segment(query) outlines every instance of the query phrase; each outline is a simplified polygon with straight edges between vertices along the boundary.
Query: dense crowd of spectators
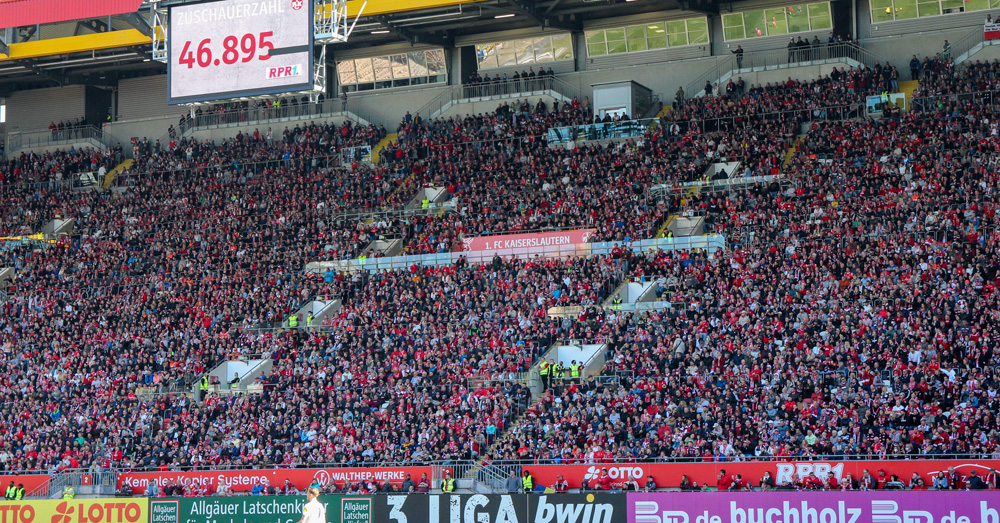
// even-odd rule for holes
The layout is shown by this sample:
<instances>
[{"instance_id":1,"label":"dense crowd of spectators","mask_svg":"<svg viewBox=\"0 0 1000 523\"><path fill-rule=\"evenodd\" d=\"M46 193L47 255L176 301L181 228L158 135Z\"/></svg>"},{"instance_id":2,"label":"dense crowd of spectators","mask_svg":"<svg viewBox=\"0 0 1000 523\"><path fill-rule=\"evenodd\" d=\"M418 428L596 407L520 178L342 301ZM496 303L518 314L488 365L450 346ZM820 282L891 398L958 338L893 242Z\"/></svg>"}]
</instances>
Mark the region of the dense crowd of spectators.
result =
<instances>
[{"instance_id":1,"label":"dense crowd of spectators","mask_svg":"<svg viewBox=\"0 0 1000 523\"><path fill-rule=\"evenodd\" d=\"M953 66L950 59L942 57L925 58L916 69L920 77L920 84L913 94L915 108L919 110L940 110L948 98L958 95L965 99L971 99L984 103L992 103L993 92L997 90L999 85L997 75L1000 70L1000 60L984 61L978 60L964 64L960 67Z\"/></svg>"},{"instance_id":2,"label":"dense crowd of spectators","mask_svg":"<svg viewBox=\"0 0 1000 523\"><path fill-rule=\"evenodd\" d=\"M650 254L669 278L658 279L684 306L673 312L607 316L604 327L614 352L604 373L619 377L616 388L592 382L562 386L543 396L511 433L503 458L584 462L595 452L612 459L694 458L724 460L764 457L967 455L998 457L1000 437L995 427L1000 356L993 347L996 331L998 232L994 196L997 187L995 134L1000 112L972 102L953 102L941 111L893 120L816 123L803 139L787 174L795 184L786 189L765 186L737 197L695 199L688 204L708 213L715 228L728 234L735 249L721 257Z\"/></svg>"},{"instance_id":3,"label":"dense crowd of spectators","mask_svg":"<svg viewBox=\"0 0 1000 523\"><path fill-rule=\"evenodd\" d=\"M3 245L2 263L16 268L17 291L0 308L1 395L4 404L0 464L3 470L46 470L104 463L121 468L472 460L492 446L491 458L575 462L611 459L740 459L801 456L997 455L997 303L996 134L1000 113L973 100L945 101L940 108L899 118L841 121L847 114L769 119L768 111L781 107L816 111L881 88L894 76L877 67L811 83L795 82L685 102L635 140L554 149L545 142L547 128L591 121L590 104L503 103L494 113L426 121L407 114L377 167L332 162L344 148L376 142L386 134L382 128L306 123L277 134L257 130L217 144L189 140L135 143L134 184L121 193L75 192L45 185L58 174L115 165L121 151L77 151L22 156L3 165L3 233L34 231L56 215L77 219L76 234L51 245ZM514 260L373 272L309 274L301 270L310 261L357 257L371 239L399 231L409 252L454 251L463 234L569 227L595 227L600 239L624 242L652 236L668 214L685 210L704 215L709 230L727 233L730 248L719 252L653 251L620 257ZM534 401L518 380L546 349L559 338L608 342L607 379L557 383ZM644 197L652 185L699 179L713 161L741 160L739 176L778 173L798 125L813 121L786 169L784 182L720 197L708 193L677 195L661 207ZM274 370L259 379L260 396L209 394L204 404L181 393L222 360L259 356L273 359ZM628 277L651 282L675 307L641 314L598 307ZM369 223L344 213L398 209L429 183L447 188L453 211L407 218L391 214ZM319 295L340 297L343 309L310 330L269 329ZM550 306L583 305L577 318L548 318ZM736 117L713 128L689 124L725 112ZM136 395L137 387L159 390L159 396Z\"/></svg>"},{"instance_id":4,"label":"dense crowd of spectators","mask_svg":"<svg viewBox=\"0 0 1000 523\"><path fill-rule=\"evenodd\" d=\"M672 110L667 113L667 119L678 122L682 128L695 127L707 132L725 127L747 126L760 122L798 123L816 120L837 120L862 116L866 96L896 91L898 87L898 70L892 65L877 64L873 67L833 68L832 72L814 80L802 81L790 78L783 82L761 85L747 85L740 75L722 85L707 83L704 96L687 99L682 89L677 93Z\"/></svg>"}]
</instances>

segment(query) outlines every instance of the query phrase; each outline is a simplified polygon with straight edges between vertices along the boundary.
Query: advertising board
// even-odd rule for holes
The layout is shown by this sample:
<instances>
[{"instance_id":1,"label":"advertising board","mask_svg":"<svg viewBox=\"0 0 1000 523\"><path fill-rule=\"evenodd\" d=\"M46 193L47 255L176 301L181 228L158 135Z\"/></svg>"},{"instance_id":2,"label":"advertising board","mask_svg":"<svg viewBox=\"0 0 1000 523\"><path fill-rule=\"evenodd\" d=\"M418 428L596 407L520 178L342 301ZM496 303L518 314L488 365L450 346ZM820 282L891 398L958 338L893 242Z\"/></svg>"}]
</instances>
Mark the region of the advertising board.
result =
<instances>
[{"instance_id":1,"label":"advertising board","mask_svg":"<svg viewBox=\"0 0 1000 523\"><path fill-rule=\"evenodd\" d=\"M1000 493L983 491L873 491L853 492L750 492L728 493L628 493L628 523L977 523L1000 523Z\"/></svg>"},{"instance_id":2,"label":"advertising board","mask_svg":"<svg viewBox=\"0 0 1000 523\"><path fill-rule=\"evenodd\" d=\"M210 485L217 489L220 484L225 484L234 492L243 492L251 490L255 486L266 482L279 488L287 478L298 490L303 490L315 481L324 488L332 482L341 488L345 481L353 483L370 479L382 483L389 482L398 487L404 480L407 473L416 481L425 473L431 478L433 467L425 466L409 467L328 468L318 469L284 469L262 470L208 471L121 473L118 477L118 487L126 486L138 495L144 493L152 480L162 487L172 482L184 485Z\"/></svg>"},{"instance_id":3,"label":"advertising board","mask_svg":"<svg viewBox=\"0 0 1000 523\"><path fill-rule=\"evenodd\" d=\"M739 473L744 480L756 485L767 470L778 484L784 484L813 473L822 478L828 473L839 479L851 474L857 480L867 468L873 476L877 476L879 470L885 470L887 475L895 474L907 482L915 472L924 479L926 485L931 485L934 475L951 467L966 477L974 469L983 477L991 468L1000 469L1000 460L950 460L832 461L802 461L683 463L616 463L565 465L542 465L525 467L533 476L536 483L547 486L554 484L558 475L563 475L571 488L579 488L583 479L596 480L605 468L613 485L621 485L630 473L642 487L651 474L659 487L677 487L685 474L691 482L716 486L718 474L724 469L729 477Z\"/></svg>"}]
</instances>

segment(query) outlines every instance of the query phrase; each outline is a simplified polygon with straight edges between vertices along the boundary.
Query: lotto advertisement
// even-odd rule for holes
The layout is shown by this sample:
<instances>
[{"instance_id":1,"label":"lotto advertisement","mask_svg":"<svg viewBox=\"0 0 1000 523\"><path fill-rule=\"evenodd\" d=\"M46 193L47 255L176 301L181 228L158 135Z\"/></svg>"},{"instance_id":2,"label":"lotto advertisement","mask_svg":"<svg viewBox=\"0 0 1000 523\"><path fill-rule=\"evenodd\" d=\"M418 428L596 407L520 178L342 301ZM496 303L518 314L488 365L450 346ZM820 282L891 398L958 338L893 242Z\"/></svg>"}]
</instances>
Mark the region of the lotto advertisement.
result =
<instances>
[{"instance_id":1,"label":"lotto advertisement","mask_svg":"<svg viewBox=\"0 0 1000 523\"><path fill-rule=\"evenodd\" d=\"M0 523L149 523L148 500L140 498L103 498L95 499L25 500L0 502Z\"/></svg>"}]
</instances>

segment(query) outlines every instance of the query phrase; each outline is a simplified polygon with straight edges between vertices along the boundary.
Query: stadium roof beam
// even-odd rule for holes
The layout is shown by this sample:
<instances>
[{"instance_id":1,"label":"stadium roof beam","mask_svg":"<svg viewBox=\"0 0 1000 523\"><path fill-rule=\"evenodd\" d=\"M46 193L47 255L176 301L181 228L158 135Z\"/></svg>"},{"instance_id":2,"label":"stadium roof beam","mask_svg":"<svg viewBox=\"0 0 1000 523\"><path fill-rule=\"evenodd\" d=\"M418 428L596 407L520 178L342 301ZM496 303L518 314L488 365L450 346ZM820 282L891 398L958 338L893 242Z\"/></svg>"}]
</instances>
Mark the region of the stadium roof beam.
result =
<instances>
[{"instance_id":1,"label":"stadium roof beam","mask_svg":"<svg viewBox=\"0 0 1000 523\"><path fill-rule=\"evenodd\" d=\"M720 15L719 3L718 0L680 0L680 5L682 10L692 11L709 15Z\"/></svg>"},{"instance_id":2,"label":"stadium roof beam","mask_svg":"<svg viewBox=\"0 0 1000 523\"><path fill-rule=\"evenodd\" d=\"M152 37L152 28L144 17L133 11L124 17L124 21L131 27L137 30L147 37Z\"/></svg>"},{"instance_id":3,"label":"stadium roof beam","mask_svg":"<svg viewBox=\"0 0 1000 523\"><path fill-rule=\"evenodd\" d=\"M554 0L546 9L543 14L547 15L560 4L562 0Z\"/></svg>"},{"instance_id":4,"label":"stadium roof beam","mask_svg":"<svg viewBox=\"0 0 1000 523\"><path fill-rule=\"evenodd\" d=\"M560 29L568 31L576 31L580 29L579 24L568 23L562 22L552 18L547 17L545 13L540 13L536 7L534 0L509 0L511 6L504 6L499 8L509 11L527 16L543 28L549 28Z\"/></svg>"},{"instance_id":5,"label":"stadium roof beam","mask_svg":"<svg viewBox=\"0 0 1000 523\"><path fill-rule=\"evenodd\" d=\"M402 27L391 21L388 16L382 15L376 17L380 24L386 28L394 32L409 42L411 46L420 43L439 45L443 47L449 47L452 43L446 35L438 36L428 34L414 31L408 28Z\"/></svg>"},{"instance_id":6,"label":"stadium roof beam","mask_svg":"<svg viewBox=\"0 0 1000 523\"><path fill-rule=\"evenodd\" d=\"M18 28L18 37L22 43L27 42L34 36L38 29L39 25L35 25L31 26ZM22 33L21 31L25 31Z\"/></svg>"},{"instance_id":7,"label":"stadium roof beam","mask_svg":"<svg viewBox=\"0 0 1000 523\"><path fill-rule=\"evenodd\" d=\"M103 33L109 31L108 25L105 21L98 19L90 19L92 20L81 21L83 20L77 22L74 32L74 36L79 36L82 28L88 29L94 33Z\"/></svg>"},{"instance_id":8,"label":"stadium roof beam","mask_svg":"<svg viewBox=\"0 0 1000 523\"><path fill-rule=\"evenodd\" d=\"M25 59L20 61L21 64L30 69L39 76L56 83L62 87L65 83L65 79L61 77L52 74L38 67L37 62L33 59Z\"/></svg>"}]
</instances>

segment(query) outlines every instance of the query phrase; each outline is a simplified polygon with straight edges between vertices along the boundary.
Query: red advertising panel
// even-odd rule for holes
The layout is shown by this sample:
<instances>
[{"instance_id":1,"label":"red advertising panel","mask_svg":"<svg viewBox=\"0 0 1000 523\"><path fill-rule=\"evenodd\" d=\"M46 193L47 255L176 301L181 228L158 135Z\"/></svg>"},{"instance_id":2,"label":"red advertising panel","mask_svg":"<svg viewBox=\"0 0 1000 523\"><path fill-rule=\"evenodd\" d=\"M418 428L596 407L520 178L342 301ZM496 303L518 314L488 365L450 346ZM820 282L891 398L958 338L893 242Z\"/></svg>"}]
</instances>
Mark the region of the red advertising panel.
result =
<instances>
[{"instance_id":1,"label":"red advertising panel","mask_svg":"<svg viewBox=\"0 0 1000 523\"><path fill-rule=\"evenodd\" d=\"M579 488L583 479L598 480L606 469L612 485L619 485L632 475L642 487L650 474L659 487L677 487L683 475L687 475L691 482L716 487L720 470L726 470L726 476L741 475L742 479L756 485L768 470L778 484L787 484L797 477L804 477L813 472L820 478L832 473L838 480L850 473L857 480L866 468L874 478L883 469L887 476L895 474L906 484L915 472L922 477L928 487L932 484L932 477L940 471L947 471L949 467L954 467L958 473L966 477L974 470L981 476L985 476L991 468L1000 469L1000 460L906 460L902 461L824 461L688 463L615 463L572 465L542 465L525 467L533 476L537 484L548 486L554 484L558 475L563 475L571 488Z\"/></svg>"},{"instance_id":2,"label":"red advertising panel","mask_svg":"<svg viewBox=\"0 0 1000 523\"><path fill-rule=\"evenodd\" d=\"M406 474L410 474L415 483L425 473L431 478L432 466L417 467L332 468L326 469L297 469L209 471L121 473L118 477L119 486L128 486L136 495L145 492L151 480L162 487L171 482L187 485L212 485L217 489L220 484L225 483L234 492L251 490L254 485L266 482L279 488L287 478L297 489L302 490L309 486L315 478L323 487L332 482L341 487L345 481L353 483L364 480L372 479L380 483L389 482L398 486L404 481Z\"/></svg>"},{"instance_id":3,"label":"red advertising panel","mask_svg":"<svg viewBox=\"0 0 1000 523\"><path fill-rule=\"evenodd\" d=\"M490 236L463 238L463 251L498 251L502 253L509 251L535 253L550 252L575 248L578 244L587 244L596 231L591 229L558 231Z\"/></svg>"},{"instance_id":4,"label":"red advertising panel","mask_svg":"<svg viewBox=\"0 0 1000 523\"><path fill-rule=\"evenodd\" d=\"M89 0L85 1L75 0L0 0L0 27L13 27L26 26L116 15L136 12L143 0Z\"/></svg>"},{"instance_id":5,"label":"red advertising panel","mask_svg":"<svg viewBox=\"0 0 1000 523\"><path fill-rule=\"evenodd\" d=\"M30 493L50 480L50 475L0 475L0 489L5 489L13 481L16 487L22 483L27 493Z\"/></svg>"}]
</instances>

